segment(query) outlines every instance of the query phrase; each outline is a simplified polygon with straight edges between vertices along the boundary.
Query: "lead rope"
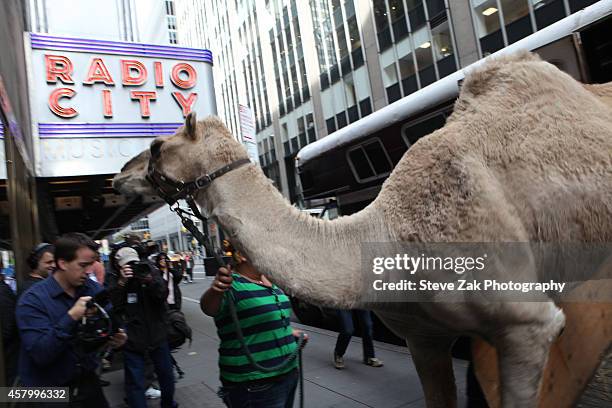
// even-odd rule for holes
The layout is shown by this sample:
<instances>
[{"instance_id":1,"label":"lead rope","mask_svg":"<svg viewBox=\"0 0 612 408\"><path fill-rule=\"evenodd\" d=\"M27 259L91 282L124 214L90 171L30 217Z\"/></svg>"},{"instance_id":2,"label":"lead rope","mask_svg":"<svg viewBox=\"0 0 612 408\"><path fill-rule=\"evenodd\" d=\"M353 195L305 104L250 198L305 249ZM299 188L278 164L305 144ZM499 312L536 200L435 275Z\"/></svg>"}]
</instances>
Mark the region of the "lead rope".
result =
<instances>
[{"instance_id":1,"label":"lead rope","mask_svg":"<svg viewBox=\"0 0 612 408\"><path fill-rule=\"evenodd\" d=\"M231 317L236 330L236 334L242 349L250 364L259 371L264 372L271 372L284 369L298 357L299 385L299 395L300 407L304 408L304 386L303 375L302 352L305 341L304 333L300 333L297 348L281 363L274 366L263 366L256 362L247 345L238 319L234 297L230 294L231 300L228 304ZM212 255L219 267L225 266L222 258L218 253L214 252L207 233L200 231L189 217L191 215L196 217L202 221L204 231L207 224L207 219L201 213L192 197L187 197L186 200L193 214L180 208L177 203L176 207L170 206L171 211L175 212L181 219L183 225L194 237L199 243L205 247L207 253Z\"/></svg>"}]
</instances>

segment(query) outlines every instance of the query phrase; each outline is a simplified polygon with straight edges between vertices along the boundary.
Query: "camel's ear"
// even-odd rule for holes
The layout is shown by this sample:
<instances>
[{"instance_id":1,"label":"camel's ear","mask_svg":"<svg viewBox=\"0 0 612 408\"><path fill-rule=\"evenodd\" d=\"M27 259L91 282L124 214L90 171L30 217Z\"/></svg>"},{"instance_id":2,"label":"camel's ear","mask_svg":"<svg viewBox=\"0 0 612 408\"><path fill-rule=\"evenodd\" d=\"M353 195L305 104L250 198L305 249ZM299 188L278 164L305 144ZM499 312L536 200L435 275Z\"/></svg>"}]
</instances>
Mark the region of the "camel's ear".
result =
<instances>
[{"instance_id":1,"label":"camel's ear","mask_svg":"<svg viewBox=\"0 0 612 408\"><path fill-rule=\"evenodd\" d=\"M185 122L185 126L186 134L189 139L194 140L196 139L196 124L197 120L196 117L196 113L192 110L187 116Z\"/></svg>"}]
</instances>

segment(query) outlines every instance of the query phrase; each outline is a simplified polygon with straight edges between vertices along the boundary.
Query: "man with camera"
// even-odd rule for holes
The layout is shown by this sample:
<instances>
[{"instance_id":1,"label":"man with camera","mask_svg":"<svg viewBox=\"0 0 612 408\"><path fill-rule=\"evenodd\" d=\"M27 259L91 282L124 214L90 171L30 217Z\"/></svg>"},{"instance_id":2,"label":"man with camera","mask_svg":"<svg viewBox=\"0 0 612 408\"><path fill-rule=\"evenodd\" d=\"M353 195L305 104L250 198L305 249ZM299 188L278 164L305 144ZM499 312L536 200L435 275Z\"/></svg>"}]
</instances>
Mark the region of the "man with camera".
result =
<instances>
[{"instance_id":1,"label":"man with camera","mask_svg":"<svg viewBox=\"0 0 612 408\"><path fill-rule=\"evenodd\" d=\"M85 235L78 233L68 233L57 239L55 246L55 257L56 269L51 278L42 281L23 294L18 303L16 313L21 342L19 369L20 385L25 386L50 387L70 387L70 407L107 408L108 404L100 387L95 371L99 360L97 351L84 342L82 327L86 324L88 316L97 314L99 311L90 301L103 290L100 286L87 278L87 272L95 259L98 245ZM101 339L101 346L119 347L125 343L126 335L123 331ZM54 407L62 406L54 403Z\"/></svg>"},{"instance_id":2,"label":"man with camera","mask_svg":"<svg viewBox=\"0 0 612 408\"><path fill-rule=\"evenodd\" d=\"M130 245L117 250L111 258L115 272L114 278L110 285L111 298L115 312L125 321L128 340L124 349L124 364L126 393L128 405L132 408L146 408L145 387L145 357L147 353L154 365L161 391L161 408L173 408L177 406L173 399L174 393L174 377L170 352L167 340L165 322L166 307L165 302L168 292L160 273L150 262L141 259L136 249Z\"/></svg>"}]
</instances>

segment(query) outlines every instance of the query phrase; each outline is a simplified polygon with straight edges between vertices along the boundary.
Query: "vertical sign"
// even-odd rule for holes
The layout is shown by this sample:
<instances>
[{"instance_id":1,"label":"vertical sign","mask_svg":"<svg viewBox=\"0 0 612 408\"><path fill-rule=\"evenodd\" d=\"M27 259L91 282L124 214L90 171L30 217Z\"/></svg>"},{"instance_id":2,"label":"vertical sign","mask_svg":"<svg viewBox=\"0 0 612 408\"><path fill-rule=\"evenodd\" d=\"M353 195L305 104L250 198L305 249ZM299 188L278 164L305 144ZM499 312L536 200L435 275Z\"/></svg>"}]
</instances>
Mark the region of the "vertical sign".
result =
<instances>
[{"instance_id":1,"label":"vertical sign","mask_svg":"<svg viewBox=\"0 0 612 408\"><path fill-rule=\"evenodd\" d=\"M255 133L254 116L253 111L247 106L239 104L239 112L241 131L241 141L246 148L250 159L253 162L259 164L259 160Z\"/></svg>"}]
</instances>

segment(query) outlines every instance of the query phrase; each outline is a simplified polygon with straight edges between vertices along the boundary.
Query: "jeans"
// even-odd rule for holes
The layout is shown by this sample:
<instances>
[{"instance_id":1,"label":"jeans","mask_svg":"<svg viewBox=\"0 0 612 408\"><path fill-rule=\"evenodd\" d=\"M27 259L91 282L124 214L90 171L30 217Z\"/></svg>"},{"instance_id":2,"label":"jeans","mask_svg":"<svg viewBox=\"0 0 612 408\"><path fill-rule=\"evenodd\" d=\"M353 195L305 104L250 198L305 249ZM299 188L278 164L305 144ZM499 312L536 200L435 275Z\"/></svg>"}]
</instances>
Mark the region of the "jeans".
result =
<instances>
[{"instance_id":1,"label":"jeans","mask_svg":"<svg viewBox=\"0 0 612 408\"><path fill-rule=\"evenodd\" d=\"M338 310L338 315L341 325L341 330L336 343L335 350L335 354L342 357L345 353L354 332L354 326L353 322L352 311L348 310ZM375 357L373 342L373 325L370 311L360 310L354 310L359 320L362 330L362 336L363 354L364 360Z\"/></svg>"},{"instance_id":2,"label":"jeans","mask_svg":"<svg viewBox=\"0 0 612 408\"><path fill-rule=\"evenodd\" d=\"M240 385L240 384L221 387L218 393L228 408L293 408L295 393L297 387L299 374L297 370L294 370L281 379L276 381L272 380L268 382L260 382L254 385L250 384Z\"/></svg>"},{"instance_id":3,"label":"jeans","mask_svg":"<svg viewBox=\"0 0 612 408\"><path fill-rule=\"evenodd\" d=\"M125 350L124 355L125 387L128 404L129 408L147 408L145 393L145 355L141 353ZM149 356L153 363L160 387L161 395L161 408L172 408L176 406L173 399L174 393L174 378L170 352L168 344L164 342L163 344L152 350L148 351Z\"/></svg>"},{"instance_id":4,"label":"jeans","mask_svg":"<svg viewBox=\"0 0 612 408\"><path fill-rule=\"evenodd\" d=\"M98 380L98 377L95 372L84 372L79 375L77 380L69 388L69 402L42 402L20 403L16 406L20 408L110 408Z\"/></svg>"}]
</instances>

